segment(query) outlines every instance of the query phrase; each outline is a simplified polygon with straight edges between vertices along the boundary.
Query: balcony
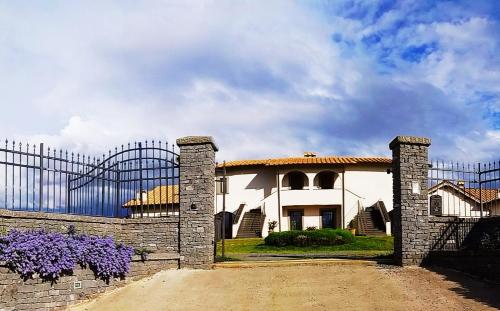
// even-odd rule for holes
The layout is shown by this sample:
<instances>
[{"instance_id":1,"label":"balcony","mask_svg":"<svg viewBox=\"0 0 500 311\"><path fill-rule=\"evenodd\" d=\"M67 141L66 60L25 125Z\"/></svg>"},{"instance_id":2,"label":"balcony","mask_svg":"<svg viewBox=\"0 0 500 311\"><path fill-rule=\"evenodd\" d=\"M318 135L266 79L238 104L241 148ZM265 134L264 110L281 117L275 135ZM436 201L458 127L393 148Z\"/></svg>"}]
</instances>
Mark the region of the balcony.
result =
<instances>
[{"instance_id":1,"label":"balcony","mask_svg":"<svg viewBox=\"0 0 500 311\"><path fill-rule=\"evenodd\" d=\"M342 189L338 189L320 189L292 190L282 189L280 194L281 206L307 205L342 205Z\"/></svg>"}]
</instances>

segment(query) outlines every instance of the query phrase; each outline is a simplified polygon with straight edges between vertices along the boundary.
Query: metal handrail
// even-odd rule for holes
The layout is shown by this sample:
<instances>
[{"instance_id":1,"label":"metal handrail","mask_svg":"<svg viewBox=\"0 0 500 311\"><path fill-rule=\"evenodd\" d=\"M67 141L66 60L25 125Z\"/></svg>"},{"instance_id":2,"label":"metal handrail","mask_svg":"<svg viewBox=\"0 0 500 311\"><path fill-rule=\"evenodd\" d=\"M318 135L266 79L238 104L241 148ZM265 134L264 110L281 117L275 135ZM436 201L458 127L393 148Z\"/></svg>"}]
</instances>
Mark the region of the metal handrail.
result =
<instances>
[{"instance_id":1,"label":"metal handrail","mask_svg":"<svg viewBox=\"0 0 500 311\"><path fill-rule=\"evenodd\" d=\"M381 205L380 202L382 201L377 201L375 205L375 207L379 212L382 218L383 222L384 228L386 227L386 223L389 222L390 222L390 220L387 213L385 209L385 205Z\"/></svg>"},{"instance_id":2,"label":"metal handrail","mask_svg":"<svg viewBox=\"0 0 500 311\"><path fill-rule=\"evenodd\" d=\"M358 230L360 234L365 234L366 232L366 226L364 223L364 217L362 217L362 214L364 210L361 205L361 203L358 199L358 207L357 222Z\"/></svg>"}]
</instances>

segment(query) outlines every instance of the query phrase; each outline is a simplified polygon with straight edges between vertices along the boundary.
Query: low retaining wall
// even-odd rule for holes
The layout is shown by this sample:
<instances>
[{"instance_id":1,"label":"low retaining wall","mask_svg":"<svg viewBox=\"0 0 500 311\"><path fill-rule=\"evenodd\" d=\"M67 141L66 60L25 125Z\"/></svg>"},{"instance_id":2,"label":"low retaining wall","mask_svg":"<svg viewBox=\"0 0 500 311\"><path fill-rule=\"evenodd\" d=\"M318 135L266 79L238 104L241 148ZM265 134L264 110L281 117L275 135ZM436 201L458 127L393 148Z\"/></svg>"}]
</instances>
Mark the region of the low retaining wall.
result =
<instances>
[{"instance_id":1,"label":"low retaining wall","mask_svg":"<svg viewBox=\"0 0 500 311\"><path fill-rule=\"evenodd\" d=\"M446 227L449 224L455 221L456 221L457 217L453 216L429 216L428 225L430 238L432 239L436 238L442 228Z\"/></svg>"},{"instance_id":2,"label":"low retaining wall","mask_svg":"<svg viewBox=\"0 0 500 311\"><path fill-rule=\"evenodd\" d=\"M179 251L179 221L177 216L158 218L126 219L84 216L34 212L12 211L0 209L0 231L5 232L11 229L25 230L40 229L44 229L48 231L66 233L70 225L74 226L78 234L86 234L104 236L111 236L118 242L122 242L135 248L145 247L149 250L156 252L163 252L167 253Z\"/></svg>"},{"instance_id":3,"label":"low retaining wall","mask_svg":"<svg viewBox=\"0 0 500 311\"><path fill-rule=\"evenodd\" d=\"M144 262L140 260L139 256L134 256L129 274L126 279L111 279L109 283L95 278L93 272L89 269L76 268L71 276L63 276L58 279L56 283L44 282L39 278L29 279L25 281L21 278L19 274L12 272L4 265L0 264L0 310L61 310L72 304L85 299L94 297L98 294L108 290L123 286L128 283L151 275L161 270L178 268L178 254L151 254L149 259ZM81 285L80 289L77 285Z\"/></svg>"},{"instance_id":4,"label":"low retaining wall","mask_svg":"<svg viewBox=\"0 0 500 311\"><path fill-rule=\"evenodd\" d=\"M12 272L4 265L0 264L0 310L39 310L60 309L78 301L125 284L130 281L139 279L165 269L178 269L182 258L179 254L179 223L177 217L131 219L120 219L47 213L11 211L0 209L0 232L6 234L8 230L15 229L21 230L44 229L48 231L66 233L71 224L75 227L77 234L84 234L106 236L112 236L114 240L136 248L145 248L153 253L148 256L148 260L142 262L138 256L134 256L129 275L124 280L114 279L107 284L103 281L95 278L93 272L88 269L75 268L72 276L63 276L54 285L37 278L24 281L19 274ZM74 282L81 281L82 289L75 288Z\"/></svg>"},{"instance_id":5,"label":"low retaining wall","mask_svg":"<svg viewBox=\"0 0 500 311\"><path fill-rule=\"evenodd\" d=\"M459 249L451 250L431 250L428 255L426 260L426 264L431 265L436 265L463 271L487 279L500 283L500 217L487 217L489 218L478 219L476 223L465 231L460 233L465 235L463 243ZM430 217L429 221L430 235L431 241L439 234L441 229L456 221L456 217Z\"/></svg>"}]
</instances>

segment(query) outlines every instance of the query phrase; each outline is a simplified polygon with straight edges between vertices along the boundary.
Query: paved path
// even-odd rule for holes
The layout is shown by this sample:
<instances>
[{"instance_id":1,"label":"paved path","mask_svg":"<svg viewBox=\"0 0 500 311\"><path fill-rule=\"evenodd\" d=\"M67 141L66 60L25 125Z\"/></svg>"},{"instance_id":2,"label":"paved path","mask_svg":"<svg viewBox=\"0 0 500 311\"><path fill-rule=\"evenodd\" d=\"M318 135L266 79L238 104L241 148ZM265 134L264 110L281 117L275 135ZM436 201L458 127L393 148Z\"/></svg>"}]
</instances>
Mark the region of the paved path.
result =
<instances>
[{"instance_id":1,"label":"paved path","mask_svg":"<svg viewBox=\"0 0 500 311\"><path fill-rule=\"evenodd\" d=\"M70 310L122 310L285 310L488 310L496 310L500 305L500 288L467 277L459 273L444 271L432 272L419 268L401 268L377 265L371 262L360 262L350 263L346 261L335 263L327 260L323 263L313 262L309 264L284 263L280 261L279 266L261 263L253 267L236 267L237 263L228 264L232 269L218 268L208 271L178 270L164 271L148 279L136 282L107 294L94 301L74 307Z\"/></svg>"}]
</instances>

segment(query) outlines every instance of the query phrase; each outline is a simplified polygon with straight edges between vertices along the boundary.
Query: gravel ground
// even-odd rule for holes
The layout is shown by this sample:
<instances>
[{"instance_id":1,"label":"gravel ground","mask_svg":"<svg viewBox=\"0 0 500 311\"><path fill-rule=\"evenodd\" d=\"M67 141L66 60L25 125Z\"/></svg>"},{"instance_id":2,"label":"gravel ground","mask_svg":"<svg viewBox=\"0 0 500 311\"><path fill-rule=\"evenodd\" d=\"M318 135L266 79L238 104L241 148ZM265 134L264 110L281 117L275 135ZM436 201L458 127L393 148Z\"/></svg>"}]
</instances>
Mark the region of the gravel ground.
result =
<instances>
[{"instance_id":1,"label":"gravel ground","mask_svg":"<svg viewBox=\"0 0 500 311\"><path fill-rule=\"evenodd\" d=\"M420 268L398 268L393 266L352 264L336 265L327 265L263 267L220 269L207 271L175 270L161 272L150 278L133 283L125 287L106 294L95 300L72 307L70 310L208 310L409 310L497 310L500 306L500 287L484 283L456 272L444 270L430 271Z\"/></svg>"}]
</instances>

